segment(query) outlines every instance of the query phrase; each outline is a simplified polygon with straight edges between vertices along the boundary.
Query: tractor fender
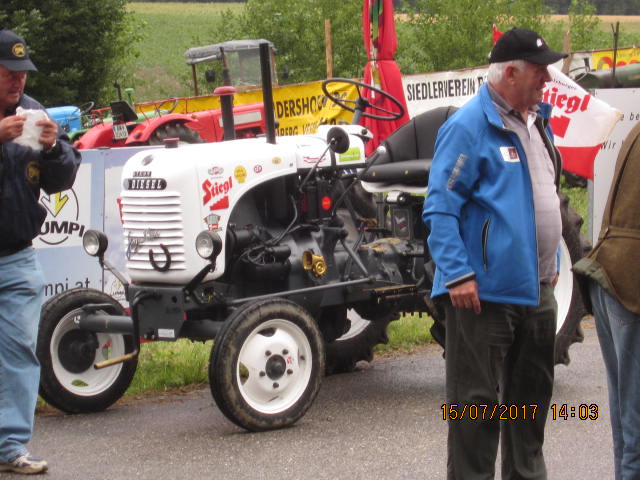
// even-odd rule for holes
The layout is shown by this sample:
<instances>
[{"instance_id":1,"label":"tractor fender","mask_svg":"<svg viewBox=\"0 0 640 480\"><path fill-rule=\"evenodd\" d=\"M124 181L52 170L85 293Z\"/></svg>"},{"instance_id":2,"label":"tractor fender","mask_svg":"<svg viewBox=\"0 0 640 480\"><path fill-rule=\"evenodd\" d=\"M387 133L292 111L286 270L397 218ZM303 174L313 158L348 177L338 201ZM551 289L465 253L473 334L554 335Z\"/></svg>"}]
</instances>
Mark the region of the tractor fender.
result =
<instances>
[{"instance_id":1,"label":"tractor fender","mask_svg":"<svg viewBox=\"0 0 640 480\"><path fill-rule=\"evenodd\" d=\"M176 124L183 124L189 128L199 133L203 130L202 124L190 114L183 114L177 113L163 115L159 117L150 118L140 123L130 132L128 137L125 142L125 146L130 146L148 142L150 137L156 130L169 123Z\"/></svg>"},{"instance_id":2,"label":"tractor fender","mask_svg":"<svg viewBox=\"0 0 640 480\"><path fill-rule=\"evenodd\" d=\"M110 122L104 122L96 125L87 130L74 145L77 149L89 149L103 147L119 147L124 146L124 141L114 141L114 134L112 128L113 124Z\"/></svg>"}]
</instances>

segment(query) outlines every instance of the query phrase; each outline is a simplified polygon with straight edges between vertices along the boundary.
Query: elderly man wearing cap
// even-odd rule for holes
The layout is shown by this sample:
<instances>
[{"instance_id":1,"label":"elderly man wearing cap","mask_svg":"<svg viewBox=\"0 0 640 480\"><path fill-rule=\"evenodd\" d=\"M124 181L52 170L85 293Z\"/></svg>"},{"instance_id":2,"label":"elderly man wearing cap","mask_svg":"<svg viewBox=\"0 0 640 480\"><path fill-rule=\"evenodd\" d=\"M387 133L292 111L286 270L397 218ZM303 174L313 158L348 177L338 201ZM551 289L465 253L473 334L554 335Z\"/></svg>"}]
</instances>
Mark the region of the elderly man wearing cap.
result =
<instances>
[{"instance_id":1,"label":"elderly man wearing cap","mask_svg":"<svg viewBox=\"0 0 640 480\"><path fill-rule=\"evenodd\" d=\"M47 462L29 456L26 445L31 437L40 376L39 363L35 353L41 305L44 297L44 278L31 245L47 214L39 202L40 188L50 194L71 188L80 162L80 156L59 133L57 124L45 116L34 124L41 129L35 148L26 146L20 140L26 131L27 114L16 114L19 107L29 113L33 110L45 110L40 104L23 93L28 71L37 70L29 57L24 40L13 32L0 29L0 472L7 471L26 474L39 473L47 471Z\"/></svg>"},{"instance_id":2,"label":"elderly man wearing cap","mask_svg":"<svg viewBox=\"0 0 640 480\"><path fill-rule=\"evenodd\" d=\"M561 170L561 158L552 143L553 137L548 124L551 106L542 103L544 84L551 79L546 67L567 56L550 49L539 35L532 31L516 28L504 34L491 50L488 82L481 87L477 95L455 113L439 130L422 217L429 231L428 244L436 265L432 295L441 301L446 313L446 414L448 422L448 479L494 479L498 444L501 438L502 479L546 479L547 474L542 450L545 424L553 387L555 324L557 307L553 292L557 277L557 260L562 227L557 189Z\"/></svg>"}]
</instances>

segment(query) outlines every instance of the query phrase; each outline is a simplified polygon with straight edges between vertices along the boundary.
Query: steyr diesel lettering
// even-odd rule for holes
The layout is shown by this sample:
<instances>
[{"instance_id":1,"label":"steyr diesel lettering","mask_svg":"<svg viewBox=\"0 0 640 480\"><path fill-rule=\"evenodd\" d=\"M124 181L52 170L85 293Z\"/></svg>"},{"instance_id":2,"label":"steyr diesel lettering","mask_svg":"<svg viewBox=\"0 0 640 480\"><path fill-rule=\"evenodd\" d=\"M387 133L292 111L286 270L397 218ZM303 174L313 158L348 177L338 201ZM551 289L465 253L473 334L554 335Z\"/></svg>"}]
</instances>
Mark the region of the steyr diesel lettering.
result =
<instances>
[{"instance_id":1,"label":"steyr diesel lettering","mask_svg":"<svg viewBox=\"0 0 640 480\"><path fill-rule=\"evenodd\" d=\"M127 190L163 190L166 188L167 184L166 180L161 178L126 178L124 184L124 188Z\"/></svg>"}]
</instances>

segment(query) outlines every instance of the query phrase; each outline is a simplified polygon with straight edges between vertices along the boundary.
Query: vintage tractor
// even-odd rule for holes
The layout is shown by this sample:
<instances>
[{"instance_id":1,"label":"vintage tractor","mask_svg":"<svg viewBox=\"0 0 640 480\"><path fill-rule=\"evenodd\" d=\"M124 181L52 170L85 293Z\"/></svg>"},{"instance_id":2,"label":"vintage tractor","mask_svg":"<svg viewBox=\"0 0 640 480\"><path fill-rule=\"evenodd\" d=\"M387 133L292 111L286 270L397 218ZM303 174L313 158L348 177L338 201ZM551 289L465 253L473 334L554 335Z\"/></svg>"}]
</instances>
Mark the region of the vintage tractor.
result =
<instances>
[{"instance_id":1,"label":"vintage tractor","mask_svg":"<svg viewBox=\"0 0 640 480\"><path fill-rule=\"evenodd\" d=\"M108 242L105 234L91 229L84 237L85 250L122 281L131 314L103 292L86 289L67 290L44 306L37 351L42 365L41 396L67 413L103 410L121 397L133 378L142 339L162 341L215 339L210 357L209 376L211 392L221 411L234 423L253 432L291 426L306 413L318 392L325 370L348 370L357 360L370 359L372 346L385 341L387 324L403 312L426 312L434 318L436 339L442 334L443 316L429 298L433 269L420 216L436 131L453 109L441 108L416 117L393 134L370 158L365 158L364 145L371 133L360 125L322 126L313 135L276 137L272 120L265 137L142 151L131 157L122 170L121 217L126 245L126 272L118 272L105 257ZM563 243L560 279L558 335L572 340L559 344L558 361L563 361L570 342L577 340L580 306L573 292L570 253ZM341 103L359 115L396 119L404 113L398 101L398 111L372 111L363 95L352 105ZM355 84L359 90L372 87L348 79L327 79L323 86L330 100L340 102L340 85ZM266 117L273 119L268 80L263 72ZM569 220L564 238L576 236L575 225Z\"/></svg>"},{"instance_id":2,"label":"vintage tractor","mask_svg":"<svg viewBox=\"0 0 640 480\"><path fill-rule=\"evenodd\" d=\"M88 102L80 106L71 105L65 106L50 107L46 109L50 117L55 120L68 137L73 142L86 132L91 123L91 113L94 107L94 102Z\"/></svg>"}]
</instances>

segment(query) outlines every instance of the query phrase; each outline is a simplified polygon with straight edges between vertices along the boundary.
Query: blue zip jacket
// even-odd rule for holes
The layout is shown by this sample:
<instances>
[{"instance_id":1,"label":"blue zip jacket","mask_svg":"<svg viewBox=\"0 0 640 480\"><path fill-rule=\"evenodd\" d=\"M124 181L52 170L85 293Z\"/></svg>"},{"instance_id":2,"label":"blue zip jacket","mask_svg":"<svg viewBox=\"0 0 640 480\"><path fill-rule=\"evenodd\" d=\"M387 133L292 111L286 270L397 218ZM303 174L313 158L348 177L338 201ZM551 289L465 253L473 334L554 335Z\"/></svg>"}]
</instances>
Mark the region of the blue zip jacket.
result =
<instances>
[{"instance_id":1,"label":"blue zip jacket","mask_svg":"<svg viewBox=\"0 0 640 480\"><path fill-rule=\"evenodd\" d=\"M39 233L46 216L46 209L39 203L40 189L49 194L69 189L73 185L76 173L81 161L79 152L68 143L68 138L60 126L56 146L51 153L45 153L11 142L0 143L0 159L1 163L0 186L0 251L22 248L30 243ZM20 106L27 109L45 109L42 105L27 95L23 95L18 105L8 111L6 115L15 115L15 107Z\"/></svg>"},{"instance_id":2,"label":"blue zip jacket","mask_svg":"<svg viewBox=\"0 0 640 480\"><path fill-rule=\"evenodd\" d=\"M449 288L475 278L478 284L479 299L486 301L527 305L537 305L539 300L538 264L536 231L531 180L523 148L515 132L506 129L488 91L487 85L483 85L478 94L453 115L441 128L438 134L423 213L423 220L429 232L428 245L436 266L432 297L447 293ZM551 141L553 137L548 122L552 105L541 103L537 123L554 164L558 186L561 169L560 156Z\"/></svg>"}]
</instances>

